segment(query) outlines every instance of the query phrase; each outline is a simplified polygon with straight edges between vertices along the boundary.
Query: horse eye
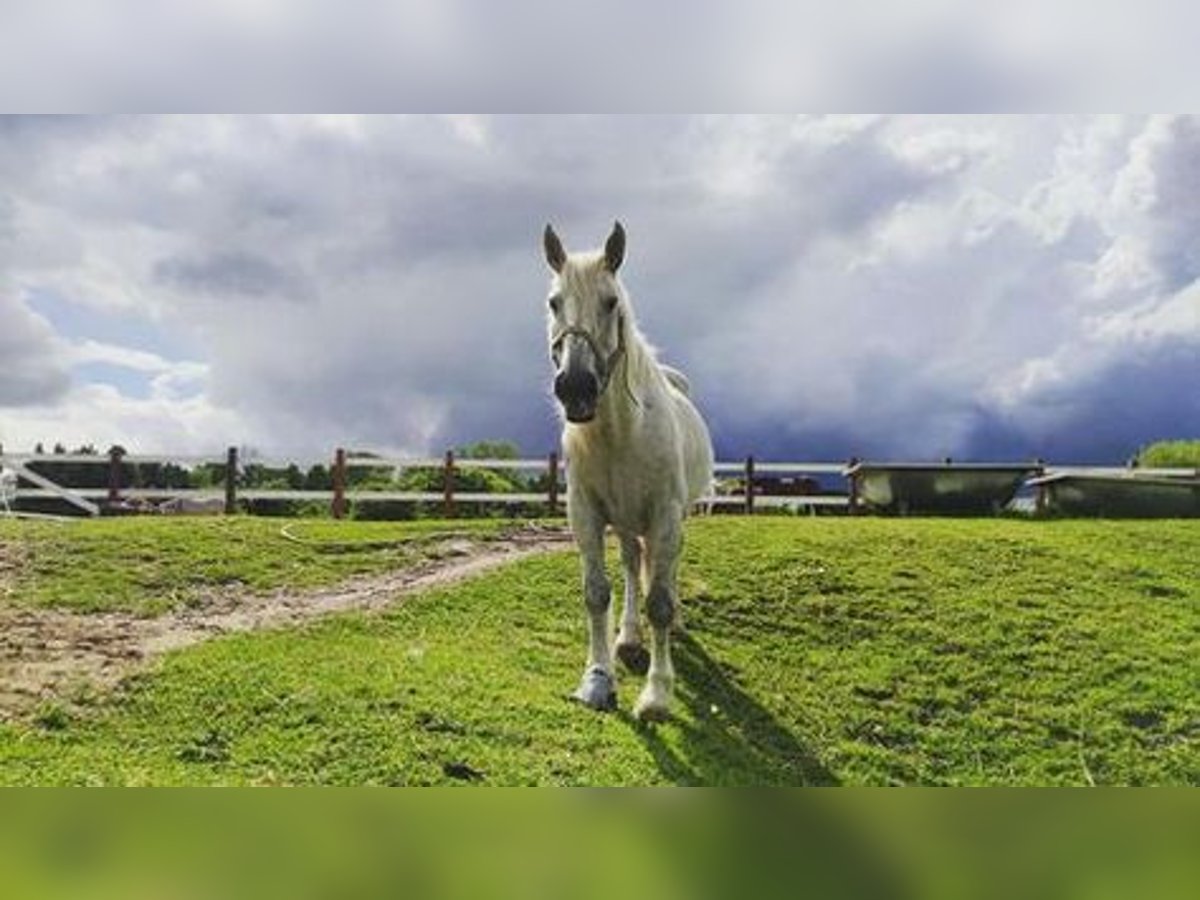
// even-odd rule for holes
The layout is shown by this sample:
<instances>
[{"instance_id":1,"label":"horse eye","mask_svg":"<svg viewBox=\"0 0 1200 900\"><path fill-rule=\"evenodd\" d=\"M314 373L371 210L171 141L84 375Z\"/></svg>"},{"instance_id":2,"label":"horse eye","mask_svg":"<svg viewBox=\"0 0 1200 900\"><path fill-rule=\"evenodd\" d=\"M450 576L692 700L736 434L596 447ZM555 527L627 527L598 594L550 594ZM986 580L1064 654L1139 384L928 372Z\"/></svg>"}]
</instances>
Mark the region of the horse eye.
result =
<instances>
[{"instance_id":1,"label":"horse eye","mask_svg":"<svg viewBox=\"0 0 1200 900\"><path fill-rule=\"evenodd\" d=\"M561 299L558 295L556 295L549 298L548 302L550 310L555 314L560 313Z\"/></svg>"},{"instance_id":2,"label":"horse eye","mask_svg":"<svg viewBox=\"0 0 1200 900\"><path fill-rule=\"evenodd\" d=\"M603 301L603 305L605 313L611 313L616 309L618 302L618 298L615 296L606 296Z\"/></svg>"}]
</instances>

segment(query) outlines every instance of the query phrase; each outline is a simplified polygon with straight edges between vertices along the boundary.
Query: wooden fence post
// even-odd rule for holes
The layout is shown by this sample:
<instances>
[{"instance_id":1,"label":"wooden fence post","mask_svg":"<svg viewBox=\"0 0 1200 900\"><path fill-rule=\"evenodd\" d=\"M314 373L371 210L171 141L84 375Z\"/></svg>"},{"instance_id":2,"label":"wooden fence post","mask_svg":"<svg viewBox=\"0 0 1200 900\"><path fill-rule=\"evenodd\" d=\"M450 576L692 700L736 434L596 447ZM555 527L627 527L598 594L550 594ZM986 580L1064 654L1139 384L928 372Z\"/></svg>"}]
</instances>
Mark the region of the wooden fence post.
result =
<instances>
[{"instance_id":1,"label":"wooden fence post","mask_svg":"<svg viewBox=\"0 0 1200 900\"><path fill-rule=\"evenodd\" d=\"M848 462L847 466L848 472L848 511L850 515L857 515L860 511L859 484L859 476L857 472L852 471L859 462L858 458L852 456Z\"/></svg>"},{"instance_id":2,"label":"wooden fence post","mask_svg":"<svg viewBox=\"0 0 1200 900\"><path fill-rule=\"evenodd\" d=\"M746 515L753 515L754 511L754 473L755 471L753 455L747 455L745 463L745 486L744 511Z\"/></svg>"},{"instance_id":3,"label":"wooden fence post","mask_svg":"<svg viewBox=\"0 0 1200 900\"><path fill-rule=\"evenodd\" d=\"M446 450L443 472L443 510L445 518L453 518L455 514L454 497L454 477L455 471L453 450Z\"/></svg>"},{"instance_id":4,"label":"wooden fence post","mask_svg":"<svg viewBox=\"0 0 1200 900\"><path fill-rule=\"evenodd\" d=\"M346 513L346 501L345 497L346 479L346 456L344 448L338 447L335 451L334 465L331 475L333 494L331 512L334 519L343 519Z\"/></svg>"},{"instance_id":5,"label":"wooden fence post","mask_svg":"<svg viewBox=\"0 0 1200 900\"><path fill-rule=\"evenodd\" d=\"M225 497L224 514L229 515L236 513L236 483L238 463L238 448L230 446L227 450L227 456L224 480Z\"/></svg>"},{"instance_id":6,"label":"wooden fence post","mask_svg":"<svg viewBox=\"0 0 1200 900\"><path fill-rule=\"evenodd\" d=\"M548 497L549 515L553 517L557 514L558 496L559 492L558 477L558 453L553 451L549 453L548 462Z\"/></svg>"},{"instance_id":7,"label":"wooden fence post","mask_svg":"<svg viewBox=\"0 0 1200 900\"><path fill-rule=\"evenodd\" d=\"M107 499L110 504L120 501L121 477L121 461L124 454L123 449L117 446L112 446L109 452L109 470Z\"/></svg>"}]
</instances>

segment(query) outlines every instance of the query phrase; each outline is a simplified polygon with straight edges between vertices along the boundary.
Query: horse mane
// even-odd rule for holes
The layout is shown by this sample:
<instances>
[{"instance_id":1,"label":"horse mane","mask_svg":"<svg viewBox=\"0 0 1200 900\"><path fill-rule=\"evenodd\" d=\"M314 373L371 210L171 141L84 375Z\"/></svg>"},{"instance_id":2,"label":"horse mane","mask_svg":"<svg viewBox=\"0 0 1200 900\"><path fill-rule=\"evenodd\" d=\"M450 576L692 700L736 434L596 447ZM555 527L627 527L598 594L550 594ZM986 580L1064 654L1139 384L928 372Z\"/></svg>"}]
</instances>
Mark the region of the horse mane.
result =
<instances>
[{"instance_id":1,"label":"horse mane","mask_svg":"<svg viewBox=\"0 0 1200 900\"><path fill-rule=\"evenodd\" d=\"M641 403L637 389L656 384L665 390L670 386L686 395L689 391L688 379L680 372L659 363L659 351L638 328L634 310L628 291L619 277L614 279L617 283L623 332L622 339L625 343L625 358L623 364L626 368L623 377L625 387L636 403Z\"/></svg>"},{"instance_id":2,"label":"horse mane","mask_svg":"<svg viewBox=\"0 0 1200 900\"><path fill-rule=\"evenodd\" d=\"M621 296L621 315L627 354L636 374L643 376L657 366L657 350L640 330L628 294L623 285L618 280Z\"/></svg>"}]
</instances>

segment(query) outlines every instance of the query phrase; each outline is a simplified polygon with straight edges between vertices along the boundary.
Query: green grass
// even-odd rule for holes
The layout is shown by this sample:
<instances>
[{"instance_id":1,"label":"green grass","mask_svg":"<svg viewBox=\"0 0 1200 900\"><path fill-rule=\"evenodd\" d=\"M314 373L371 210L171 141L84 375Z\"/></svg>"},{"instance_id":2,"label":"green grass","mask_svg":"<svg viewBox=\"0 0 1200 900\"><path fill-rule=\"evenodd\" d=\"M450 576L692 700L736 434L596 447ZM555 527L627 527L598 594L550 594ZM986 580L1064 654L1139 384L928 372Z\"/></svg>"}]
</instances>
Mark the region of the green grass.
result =
<instances>
[{"instance_id":1,"label":"green grass","mask_svg":"<svg viewBox=\"0 0 1200 900\"><path fill-rule=\"evenodd\" d=\"M452 530L482 535L494 534L505 525L501 520L385 522L314 520L285 520L244 517L174 518L135 517L58 523L0 520L0 549L20 562L7 588L0 582L0 603L58 607L82 612L123 611L152 614L189 605L209 590L230 587L261 591L286 585L300 588L328 584L351 576L397 568L419 560L423 537ZM281 538L280 529L286 527L304 541L330 542L323 546L298 543Z\"/></svg>"},{"instance_id":2,"label":"green grass","mask_svg":"<svg viewBox=\"0 0 1200 900\"><path fill-rule=\"evenodd\" d=\"M719 517L690 524L682 572L686 633L676 641L677 715L672 722L646 728L628 717L638 680L623 676L618 714L594 714L564 700L578 677L585 649L577 560L570 552L532 559L476 581L407 600L381 616L343 615L296 630L233 635L171 655L110 700L81 711L51 708L35 723L0 727L0 781L7 783L187 784L230 783L439 784L1200 784L1200 521L1125 522Z\"/></svg>"}]
</instances>

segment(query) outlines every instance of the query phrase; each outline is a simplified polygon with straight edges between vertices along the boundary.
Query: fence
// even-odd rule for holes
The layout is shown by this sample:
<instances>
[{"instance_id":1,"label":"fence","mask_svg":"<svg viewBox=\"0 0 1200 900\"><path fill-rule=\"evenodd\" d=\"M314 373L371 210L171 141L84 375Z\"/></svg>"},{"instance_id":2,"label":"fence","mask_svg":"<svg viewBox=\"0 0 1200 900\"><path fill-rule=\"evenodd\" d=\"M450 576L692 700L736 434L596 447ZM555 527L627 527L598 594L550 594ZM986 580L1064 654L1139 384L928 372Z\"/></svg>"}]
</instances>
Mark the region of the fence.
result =
<instances>
[{"instance_id":1,"label":"fence","mask_svg":"<svg viewBox=\"0 0 1200 900\"><path fill-rule=\"evenodd\" d=\"M98 499L111 508L132 502L175 501L218 508L226 514L236 512L241 501L316 501L328 504L333 518L345 518L349 503L389 501L439 505L444 516L454 517L460 503L544 505L551 515L559 514L566 483L566 468L555 452L542 459L482 459L457 457L452 450L437 458L394 458L349 455L339 447L331 458L329 490L273 488L247 488L238 484L242 464L238 449L232 447L222 456L124 454L115 450L108 454L0 454L0 464L34 487L17 487L15 499L52 499L66 502L93 516L102 512ZM710 510L731 507L751 515L757 509L783 508L838 511L853 514L861 510L853 458L846 463L758 461L752 456L737 462L716 462L713 476L736 479L734 492L707 495L699 503ZM221 485L209 488L150 488L127 485L126 469L139 465L207 466L222 471ZM349 487L348 471L365 468L402 470L431 469L441 470L441 491L355 490ZM504 470L545 475L545 491L500 493L457 490L455 484L457 473L472 469ZM787 476L836 475L846 480L846 493L797 493L777 495L762 492L763 481ZM28 467L40 463L107 466L107 486L103 488L62 485ZM1083 475L1128 473L1123 467L1053 466L1036 463L1029 466L1030 475L1057 473ZM292 466L325 465L325 461L253 459L251 465L279 471ZM1191 469L1140 469L1141 474L1175 477L1195 474ZM984 468L986 464L967 464L962 468Z\"/></svg>"},{"instance_id":2,"label":"fence","mask_svg":"<svg viewBox=\"0 0 1200 900\"><path fill-rule=\"evenodd\" d=\"M544 505L552 515L561 511L566 484L566 467L556 452L543 459L484 459L461 457L449 450L441 457L392 458L352 456L339 447L328 461L253 458L248 464L270 470L330 464L331 489L247 488L238 482L244 464L237 448L230 447L224 456L109 454L0 454L1 460L33 487L20 486L16 498L61 500L93 516L100 513L100 501L111 507L132 501L180 500L198 504L219 504L226 514L236 511L240 502L265 500L326 502L335 519L346 516L350 502L394 501L438 505L445 516L452 518L462 503L510 505L519 504ZM221 471L221 485L208 488L139 487L128 484L127 472L132 466L172 464L186 468L209 467ZM347 473L354 469L441 470L441 491L386 490L353 490ZM707 495L701 502L708 507L766 508L788 506L847 508L849 495L812 494L797 496L766 496L742 489L740 493ZM756 463L752 457L740 462L717 462L713 475L739 477L743 486L766 476L785 474L843 474L845 467L842 463ZM507 471L544 477L545 489L534 492L485 492L456 489L456 474L474 469ZM106 467L107 487L81 487L57 483L29 467L41 463Z\"/></svg>"},{"instance_id":3,"label":"fence","mask_svg":"<svg viewBox=\"0 0 1200 900\"><path fill-rule=\"evenodd\" d=\"M107 454L0 454L0 461L21 480L35 486L17 488L14 498L62 500L93 516L100 513L99 499L111 507L129 501L181 500L199 504L219 502L225 514L235 512L240 501L267 500L315 501L328 502L334 518L345 517L350 501L394 501L441 504L444 514L453 517L457 503L546 504L553 514L559 507L564 468L553 452L546 460L512 459L457 459L451 450L442 458L394 458L349 456L341 447L335 452L330 469L331 490L284 489L278 488L248 489L239 485L240 466L238 448L229 448L225 456ZM472 468L547 472L547 492L486 493L455 490L455 473ZM125 483L127 466L172 464L186 468L213 467L223 471L220 487L202 488L133 487ZM363 468L402 470L436 468L442 471L442 491L349 490L347 470ZM78 487L57 483L29 467L40 463L107 467L108 487ZM293 465L311 467L325 462L255 459L250 464L266 469L285 469Z\"/></svg>"}]
</instances>

